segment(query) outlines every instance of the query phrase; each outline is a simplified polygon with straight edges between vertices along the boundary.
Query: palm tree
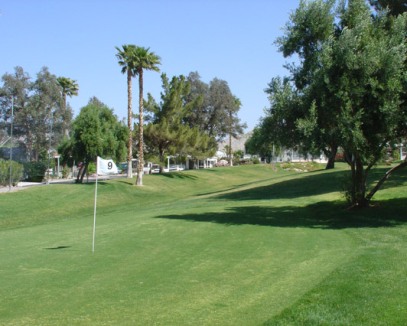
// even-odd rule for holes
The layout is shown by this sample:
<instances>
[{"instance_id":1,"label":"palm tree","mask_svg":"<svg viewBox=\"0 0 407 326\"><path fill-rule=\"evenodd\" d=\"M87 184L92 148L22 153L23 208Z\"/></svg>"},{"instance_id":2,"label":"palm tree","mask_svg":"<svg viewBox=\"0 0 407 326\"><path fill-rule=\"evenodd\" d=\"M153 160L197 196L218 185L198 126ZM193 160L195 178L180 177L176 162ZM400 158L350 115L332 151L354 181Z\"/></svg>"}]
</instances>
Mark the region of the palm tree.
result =
<instances>
[{"instance_id":1,"label":"palm tree","mask_svg":"<svg viewBox=\"0 0 407 326\"><path fill-rule=\"evenodd\" d=\"M57 80L58 83L62 89L62 114L64 119L63 120L63 132L64 136L68 138L69 137L69 133L68 129L66 125L66 111L67 103L66 96L72 97L78 95L78 91L79 89L78 85L76 81L66 77L58 77Z\"/></svg>"},{"instance_id":2,"label":"palm tree","mask_svg":"<svg viewBox=\"0 0 407 326\"><path fill-rule=\"evenodd\" d=\"M159 71L158 65L162 64L160 63L160 57L153 52L150 52L149 48L139 47L137 46L135 50L135 55L134 59L135 65L135 72L139 77L139 158L137 172L137 176L136 185L142 186L142 179L144 162L143 151L144 144L143 137L143 71L148 70Z\"/></svg>"},{"instance_id":3,"label":"palm tree","mask_svg":"<svg viewBox=\"0 0 407 326\"><path fill-rule=\"evenodd\" d=\"M127 171L127 178L133 178L132 167L132 129L132 115L133 117L132 108L132 77L134 77L136 73L136 51L137 47L131 44L129 45L123 45L122 49L115 47L118 52L116 55L119 64L122 68L121 73L127 73L127 84L128 106L128 127L129 133L127 151L128 149L127 164L128 162Z\"/></svg>"}]
</instances>

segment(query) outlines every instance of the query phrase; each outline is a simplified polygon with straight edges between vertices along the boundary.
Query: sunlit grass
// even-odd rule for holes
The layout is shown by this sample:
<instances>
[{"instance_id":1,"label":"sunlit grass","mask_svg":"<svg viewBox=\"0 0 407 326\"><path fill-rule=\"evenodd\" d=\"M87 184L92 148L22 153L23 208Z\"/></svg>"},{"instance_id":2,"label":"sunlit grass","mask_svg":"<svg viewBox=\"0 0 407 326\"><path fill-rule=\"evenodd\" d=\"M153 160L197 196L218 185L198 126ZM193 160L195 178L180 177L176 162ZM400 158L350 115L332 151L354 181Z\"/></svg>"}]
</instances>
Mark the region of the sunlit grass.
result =
<instances>
[{"instance_id":1,"label":"sunlit grass","mask_svg":"<svg viewBox=\"0 0 407 326\"><path fill-rule=\"evenodd\" d=\"M339 188L346 172L343 167L333 171L322 170L306 173L287 171L271 166L248 166L146 176L143 187L136 187L127 178L99 183L97 216L96 249L92 255L92 236L94 185L50 185L0 195L0 280L0 325L184 325L188 324L209 325L401 325L407 323L407 287L405 273L407 269L406 215L404 205L407 196L406 173L400 171L375 199L376 206L363 211L347 211Z\"/></svg>"}]
</instances>

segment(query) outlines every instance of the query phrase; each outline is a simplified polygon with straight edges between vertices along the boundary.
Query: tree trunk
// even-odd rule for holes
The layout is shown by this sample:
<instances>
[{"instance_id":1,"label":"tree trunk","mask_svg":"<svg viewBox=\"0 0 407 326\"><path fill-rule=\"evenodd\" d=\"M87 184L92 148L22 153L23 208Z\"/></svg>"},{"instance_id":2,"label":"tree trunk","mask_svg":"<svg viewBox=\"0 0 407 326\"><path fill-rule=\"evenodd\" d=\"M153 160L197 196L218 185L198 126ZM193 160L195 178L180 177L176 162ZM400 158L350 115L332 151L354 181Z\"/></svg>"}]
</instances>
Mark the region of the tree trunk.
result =
<instances>
[{"instance_id":1,"label":"tree trunk","mask_svg":"<svg viewBox=\"0 0 407 326\"><path fill-rule=\"evenodd\" d=\"M132 79L132 73L130 69L128 67L127 74L127 80L128 110L128 124L129 134L127 150L128 148L127 164L128 162L127 169L127 178L131 178L133 177L132 168L132 160L133 156L132 151L132 134L133 136L132 129L132 82L131 77Z\"/></svg>"},{"instance_id":2,"label":"tree trunk","mask_svg":"<svg viewBox=\"0 0 407 326\"><path fill-rule=\"evenodd\" d=\"M232 149L232 136L230 132L229 134L229 152L230 166L233 166L233 162Z\"/></svg>"},{"instance_id":3,"label":"tree trunk","mask_svg":"<svg viewBox=\"0 0 407 326\"><path fill-rule=\"evenodd\" d=\"M390 177L392 173L407 166L407 156L406 158L403 162L387 171L385 174L378 182L375 186L369 193L366 197L366 199L369 203L370 202L375 193L379 190L385 181Z\"/></svg>"},{"instance_id":4,"label":"tree trunk","mask_svg":"<svg viewBox=\"0 0 407 326\"><path fill-rule=\"evenodd\" d=\"M351 167L352 173L351 187L350 192L350 196L352 207L359 208L364 208L368 206L369 202L366 197L366 186L367 172L365 172L362 160L357 156L355 156L352 161Z\"/></svg>"},{"instance_id":5,"label":"tree trunk","mask_svg":"<svg viewBox=\"0 0 407 326\"><path fill-rule=\"evenodd\" d=\"M143 71L141 68L138 73L139 75L139 151L138 156L139 160L138 164L137 175L136 185L138 186L142 186L143 184L142 180L143 176L144 159L143 154L143 100Z\"/></svg>"},{"instance_id":6,"label":"tree trunk","mask_svg":"<svg viewBox=\"0 0 407 326\"><path fill-rule=\"evenodd\" d=\"M26 153L27 159L28 161L32 161L33 147L33 139L32 134L30 129L28 129L28 131L25 143Z\"/></svg>"},{"instance_id":7,"label":"tree trunk","mask_svg":"<svg viewBox=\"0 0 407 326\"><path fill-rule=\"evenodd\" d=\"M338 148L336 147L332 147L331 150L329 150L325 151L325 155L328 157L328 161L325 168L326 170L330 169L334 169L335 167L335 159L337 152Z\"/></svg>"},{"instance_id":8,"label":"tree trunk","mask_svg":"<svg viewBox=\"0 0 407 326\"><path fill-rule=\"evenodd\" d=\"M84 167L83 172L81 176L81 182L79 183L83 183L83 179L85 175L86 175L88 170L89 162L86 162Z\"/></svg>"},{"instance_id":9,"label":"tree trunk","mask_svg":"<svg viewBox=\"0 0 407 326\"><path fill-rule=\"evenodd\" d=\"M69 140L69 131L67 127L66 118L66 108L67 104L66 99L66 94L64 90L62 93L62 115L63 119L62 123L63 127L63 133L64 137L68 138Z\"/></svg>"},{"instance_id":10,"label":"tree trunk","mask_svg":"<svg viewBox=\"0 0 407 326\"><path fill-rule=\"evenodd\" d=\"M83 183L83 179L86 174L88 166L88 163L83 163L78 172L77 179L76 178L76 183Z\"/></svg>"}]
</instances>

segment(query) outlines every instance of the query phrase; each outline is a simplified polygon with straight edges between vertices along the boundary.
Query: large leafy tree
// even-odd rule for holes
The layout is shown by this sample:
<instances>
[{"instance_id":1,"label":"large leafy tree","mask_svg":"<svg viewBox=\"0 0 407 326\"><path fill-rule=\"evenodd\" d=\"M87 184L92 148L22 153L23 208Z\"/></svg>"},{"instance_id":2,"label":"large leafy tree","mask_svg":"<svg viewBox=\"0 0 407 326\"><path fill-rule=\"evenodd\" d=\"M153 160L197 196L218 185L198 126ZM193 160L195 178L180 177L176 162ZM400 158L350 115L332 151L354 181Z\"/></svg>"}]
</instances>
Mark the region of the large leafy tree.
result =
<instances>
[{"instance_id":1,"label":"large leafy tree","mask_svg":"<svg viewBox=\"0 0 407 326\"><path fill-rule=\"evenodd\" d=\"M142 186L142 181L144 161L143 150L144 152L144 145L143 130L144 126L143 113L143 105L144 71L147 70L159 71L158 67L161 63L160 57L153 52L148 48L137 46L134 51L134 69L139 78L139 113L138 136L139 147L138 154L138 163L136 185Z\"/></svg>"},{"instance_id":2,"label":"large leafy tree","mask_svg":"<svg viewBox=\"0 0 407 326\"><path fill-rule=\"evenodd\" d=\"M271 107L265 110L266 116L262 118L259 124L256 128L248 142L248 150L253 154L260 154L263 156L268 157L272 160L274 155L282 148L295 148L300 151L307 152L311 149L305 145L303 137L297 127L297 120L305 115L301 103L301 98L293 84L288 78L275 77L271 81L265 91L268 95Z\"/></svg>"},{"instance_id":3,"label":"large leafy tree","mask_svg":"<svg viewBox=\"0 0 407 326\"><path fill-rule=\"evenodd\" d=\"M208 85L201 80L198 72L191 72L187 77L191 90L187 97L186 101L193 104L187 116L183 120L191 127L196 127L200 130L207 133L218 140L222 140L228 135L236 136L243 131L245 124L240 122L238 115L241 105L240 101L232 93L227 82L218 78L214 78ZM231 131L231 126L233 130Z\"/></svg>"},{"instance_id":4,"label":"large leafy tree","mask_svg":"<svg viewBox=\"0 0 407 326\"><path fill-rule=\"evenodd\" d=\"M27 161L36 161L47 158L47 153L58 144L62 137L62 128L63 116L61 110L61 96L58 83L55 75L51 74L47 68L43 67L33 82L29 76L21 67L15 67L15 74L6 74L3 76L2 97L2 101L4 105L3 118L10 122L11 104L11 96L14 100L14 129L13 133L25 150Z\"/></svg>"},{"instance_id":5,"label":"large leafy tree","mask_svg":"<svg viewBox=\"0 0 407 326\"><path fill-rule=\"evenodd\" d=\"M61 109L61 97L56 76L50 73L48 68L44 67L37 75L36 79L32 86L33 93L29 102L29 112L26 112L24 123L26 124L30 141L27 143L30 147L29 152L31 152L35 161L38 161L42 150L49 145L49 150L54 149L59 142L63 138L62 127L64 118ZM44 133L44 126L50 126L49 130Z\"/></svg>"},{"instance_id":6,"label":"large leafy tree","mask_svg":"<svg viewBox=\"0 0 407 326\"><path fill-rule=\"evenodd\" d=\"M207 129L210 136L217 137L218 141L224 139L228 133L228 124L224 123L229 119L229 109L235 107L235 98L232 93L227 82L218 78L214 78L209 84L209 89L208 94L209 98L208 115Z\"/></svg>"},{"instance_id":7,"label":"large leafy tree","mask_svg":"<svg viewBox=\"0 0 407 326\"><path fill-rule=\"evenodd\" d=\"M350 201L353 205L361 207L367 206L378 188L373 186L372 191L368 192L367 185L367 180L370 170L383 156L389 144L394 144L398 139L405 116L403 113L401 99L405 77L404 63L406 58L406 46L404 37L406 28L406 17L400 16L394 23L390 29L383 28L385 22L373 20L365 3L361 0L354 0L341 15L343 31L334 44L330 44L324 51L328 54L324 63L326 67L326 76L329 80L331 91L335 93L341 109L338 122L342 135L342 145L348 155L348 162L351 168L352 181L348 191Z\"/></svg>"},{"instance_id":8,"label":"large leafy tree","mask_svg":"<svg viewBox=\"0 0 407 326\"><path fill-rule=\"evenodd\" d=\"M83 107L73 123L73 137L60 147L64 161L71 157L77 162L83 162L77 177L77 182L81 183L87 171L90 162L94 162L97 156L108 157L116 161L122 161L125 157L126 149L126 145L128 134L124 125L118 121L118 117L113 114L113 110L109 108L96 98L92 98L89 102L87 106Z\"/></svg>"},{"instance_id":9,"label":"large leafy tree","mask_svg":"<svg viewBox=\"0 0 407 326\"><path fill-rule=\"evenodd\" d=\"M132 166L133 150L132 152L133 144L133 125L132 120L133 116L132 107L132 79L136 73L136 63L137 65L136 56L136 46L132 44L128 45L123 45L122 48L116 47L117 52L116 56L119 64L122 68L121 73L126 74L127 80L127 97L128 101L127 110L127 123L129 135L128 134L127 155L127 163L128 161L127 175L128 179L133 177Z\"/></svg>"},{"instance_id":10,"label":"large leafy tree","mask_svg":"<svg viewBox=\"0 0 407 326\"><path fill-rule=\"evenodd\" d=\"M8 141L11 130L12 115L16 116L20 111L24 111L24 108L28 105L31 89L32 82L30 76L26 73L22 67L15 67L13 74L7 73L2 76L2 86L0 89L0 124L3 130L7 132L7 137L5 137ZM14 120L13 133L16 139L24 138L25 133L22 127L18 124L16 125Z\"/></svg>"},{"instance_id":11,"label":"large leafy tree","mask_svg":"<svg viewBox=\"0 0 407 326\"><path fill-rule=\"evenodd\" d=\"M388 21L386 26L390 31L393 25L394 20L397 16L403 14L407 12L407 0L370 0L371 5L375 8L378 16L382 15L384 9L388 17ZM406 146L407 138L407 80L405 80L403 85L404 91L402 97L402 104L403 112L401 113L404 117L402 124L399 129L404 131L400 135L400 144L404 143L404 146ZM404 70L407 70L407 58L404 64ZM407 37L407 30L405 34Z\"/></svg>"},{"instance_id":12,"label":"large leafy tree","mask_svg":"<svg viewBox=\"0 0 407 326\"><path fill-rule=\"evenodd\" d=\"M187 76L187 80L190 86L190 91L187 96L186 101L194 104L190 111L188 115L184 117L184 121L192 128L193 127L197 128L202 131L206 131L209 125L208 123L209 119L209 85L202 81L198 72L192 72Z\"/></svg>"},{"instance_id":13,"label":"large leafy tree","mask_svg":"<svg viewBox=\"0 0 407 326\"><path fill-rule=\"evenodd\" d=\"M348 191L348 198L353 206L366 207L379 187L374 186L369 193L367 186L368 175L372 167L381 159L388 145L396 142L403 130L405 123L405 113L402 108L402 94L405 77L404 63L406 58L405 32L406 28L406 16L400 16L390 25L385 16L372 16L370 9L364 0L353 0L341 3L338 8L334 8L334 1L315 0L309 2L301 1L299 8L294 12L283 36L277 40L285 56L298 55L300 64L290 66L290 80L283 83L275 82L269 87L272 101L271 114L263 120L265 127L270 120L275 127L276 121L286 127L286 135L309 150L330 148L333 154L338 145L344 149L351 169L351 179Z\"/></svg>"},{"instance_id":14,"label":"large leafy tree","mask_svg":"<svg viewBox=\"0 0 407 326\"><path fill-rule=\"evenodd\" d=\"M79 89L78 85L76 81L66 77L57 77L57 81L61 88L62 98L61 108L62 112L61 113L63 117L63 134L65 137L69 137L69 132L68 125L72 118L72 111L67 106L67 96L71 97L73 96L77 96Z\"/></svg>"},{"instance_id":15,"label":"large leafy tree","mask_svg":"<svg viewBox=\"0 0 407 326\"><path fill-rule=\"evenodd\" d=\"M0 117L1 121L9 121L11 117L11 103L13 98L15 108L23 108L27 105L30 94L32 81L30 76L26 73L22 67L16 66L13 74L5 73L2 77L2 84L0 98L1 104L0 109L1 115Z\"/></svg>"},{"instance_id":16,"label":"large leafy tree","mask_svg":"<svg viewBox=\"0 0 407 326\"><path fill-rule=\"evenodd\" d=\"M253 130L250 138L246 141L245 146L246 152L249 154L253 154L260 155L261 157L271 162L274 148L275 151L275 145L273 148L273 143L268 140L267 137L268 133L262 131L260 126L256 126Z\"/></svg>"},{"instance_id":17,"label":"large leafy tree","mask_svg":"<svg viewBox=\"0 0 407 326\"><path fill-rule=\"evenodd\" d=\"M322 49L325 44L335 37L339 32L335 24L335 18L334 1L301 1L297 10L291 15L290 20L286 25L284 36L278 38L276 42L285 57L297 56L300 64L288 66L292 81L285 80L283 86L278 84L282 82L278 79L273 80L266 91L270 97L272 106L274 100L278 111L284 110L285 114L270 115L274 118L283 119L279 123L291 125L284 133L277 134L282 145L287 145L283 138L288 135L289 145L299 147L300 151L316 154L322 150L328 158L327 169L334 168L334 162L338 146L337 136L338 132L335 116L332 112L338 110L337 104L330 95L325 92L326 87L321 71ZM314 128L309 118L314 116L318 114L318 128ZM296 144L291 143L294 137Z\"/></svg>"}]
</instances>

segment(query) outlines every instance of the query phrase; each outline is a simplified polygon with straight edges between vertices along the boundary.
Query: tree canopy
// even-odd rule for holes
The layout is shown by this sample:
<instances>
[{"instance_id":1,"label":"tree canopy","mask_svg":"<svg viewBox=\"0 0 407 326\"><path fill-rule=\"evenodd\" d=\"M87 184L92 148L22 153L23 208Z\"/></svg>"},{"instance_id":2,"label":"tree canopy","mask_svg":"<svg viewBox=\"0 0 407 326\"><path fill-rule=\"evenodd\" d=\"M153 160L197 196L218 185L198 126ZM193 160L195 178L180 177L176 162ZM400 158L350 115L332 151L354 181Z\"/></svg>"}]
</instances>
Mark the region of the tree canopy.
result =
<instances>
[{"instance_id":1,"label":"tree canopy","mask_svg":"<svg viewBox=\"0 0 407 326\"><path fill-rule=\"evenodd\" d=\"M123 124L119 122L117 117L113 114L113 110L109 108L96 98L92 98L86 106L82 108L79 114L73 122L73 137L60 147L60 152L65 156L65 160L71 156L77 162L83 162L77 178L77 182L82 182L84 175L86 174L89 163L95 161L97 156L106 158L110 158L117 162L124 160L126 153L126 145L128 134L127 129Z\"/></svg>"},{"instance_id":2,"label":"tree canopy","mask_svg":"<svg viewBox=\"0 0 407 326\"><path fill-rule=\"evenodd\" d=\"M62 101L61 106L62 115L67 115L67 117L64 117L63 121L71 121L72 119L72 112L71 110L67 110L67 101L66 96L72 97L73 96L77 96L78 94L79 89L78 85L76 81L66 77L59 77L58 76L57 81L61 88L62 97ZM63 129L63 134L65 137L69 137L69 132L68 127L64 122Z\"/></svg>"},{"instance_id":3,"label":"tree canopy","mask_svg":"<svg viewBox=\"0 0 407 326\"><path fill-rule=\"evenodd\" d=\"M149 93L146 108L149 123L145 128L146 142L146 151L155 152L162 162L165 154L189 155L199 160L213 155L217 149L216 141L223 140L226 136L235 137L241 134L246 125L240 121L238 115L241 105L240 99L233 95L226 81L215 78L207 84L201 80L198 72L192 72L186 77L182 75L173 77L169 79L166 74L162 74L162 87L161 100L159 104Z\"/></svg>"},{"instance_id":4,"label":"tree canopy","mask_svg":"<svg viewBox=\"0 0 407 326\"><path fill-rule=\"evenodd\" d=\"M402 98L406 77L404 66L406 59L405 33L406 29L406 15L399 15L390 26L385 16L374 17L364 0L354 0L336 5L335 1L301 1L299 7L291 16L284 33L277 41L284 56L297 56L299 62L288 66L290 76L284 79L274 78L266 91L269 95L271 105L260 127L262 132L270 134L268 141L287 146L297 145L307 151L323 151L332 159L339 145L343 149L351 169L351 180L347 195L352 205L362 207L367 206L374 193L367 191L367 177L372 167L382 159L388 147L399 142L406 116L402 104ZM378 190L374 186L372 191Z\"/></svg>"},{"instance_id":5,"label":"tree canopy","mask_svg":"<svg viewBox=\"0 0 407 326\"><path fill-rule=\"evenodd\" d=\"M161 94L161 100L159 104L149 95L146 105L147 111L152 115L150 123L145 127L145 136L147 148L150 154L156 154L163 163L166 155L191 155L197 158L214 153L216 144L215 139L206 133L197 126L191 127L188 122L188 117L194 112L194 108L200 103L199 97L192 97L190 84L184 76L173 76L170 81L166 74L161 74L163 90Z\"/></svg>"},{"instance_id":6,"label":"tree canopy","mask_svg":"<svg viewBox=\"0 0 407 326\"><path fill-rule=\"evenodd\" d=\"M70 126L72 115L72 111L69 106L65 109L61 106L62 102L62 96L58 82L57 77L50 72L47 67L43 67L34 80L24 71L22 67L16 67L13 74L6 73L2 77L3 84L0 89L1 112L0 121L3 125L9 125L11 121L11 102L13 97L14 105L14 114L13 133L20 146L24 149L25 155L25 160L32 161L37 161L42 159L47 160L48 152L55 148L63 137L63 126Z\"/></svg>"}]
</instances>

